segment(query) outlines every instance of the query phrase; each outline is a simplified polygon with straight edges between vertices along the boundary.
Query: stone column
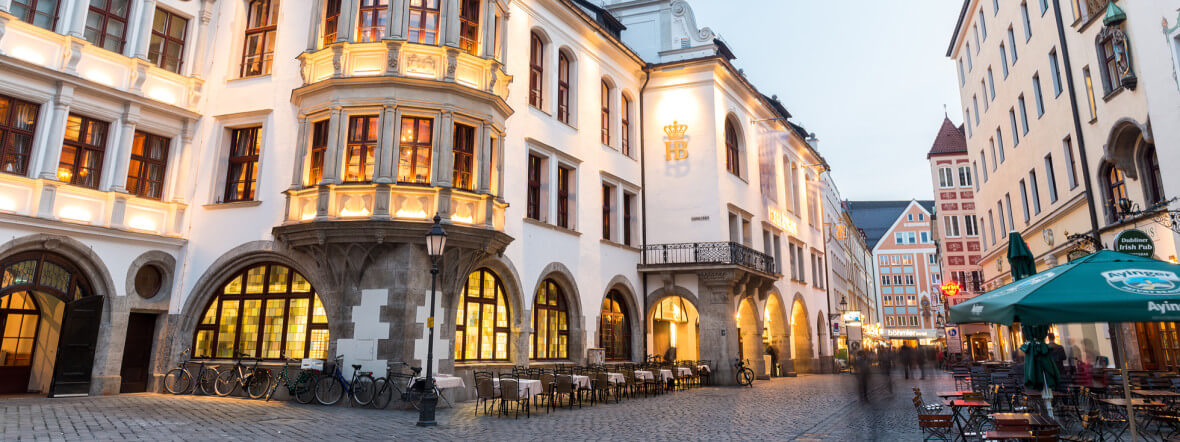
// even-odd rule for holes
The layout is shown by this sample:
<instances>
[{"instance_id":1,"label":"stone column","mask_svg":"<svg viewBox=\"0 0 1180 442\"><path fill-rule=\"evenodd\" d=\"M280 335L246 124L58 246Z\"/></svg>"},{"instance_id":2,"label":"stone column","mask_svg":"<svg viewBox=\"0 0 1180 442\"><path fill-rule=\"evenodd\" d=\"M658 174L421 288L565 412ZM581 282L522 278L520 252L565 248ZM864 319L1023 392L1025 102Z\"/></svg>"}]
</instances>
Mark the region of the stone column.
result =
<instances>
[{"instance_id":1,"label":"stone column","mask_svg":"<svg viewBox=\"0 0 1180 442\"><path fill-rule=\"evenodd\" d=\"M190 75L199 78L203 78L202 66L206 64L205 55L209 44L211 40L211 35L209 29L213 14L214 0L202 0L201 8L199 12L197 34L195 41L195 47L192 53L192 58L186 65L185 71Z\"/></svg>"},{"instance_id":2,"label":"stone column","mask_svg":"<svg viewBox=\"0 0 1180 442\"><path fill-rule=\"evenodd\" d=\"M131 152L134 141L134 136L139 117L139 105L127 104L122 120L122 125L115 149L113 158L107 159L107 164L112 163L110 179L104 180L109 183L109 190L119 192L128 192L125 187Z\"/></svg>"},{"instance_id":3,"label":"stone column","mask_svg":"<svg viewBox=\"0 0 1180 442\"><path fill-rule=\"evenodd\" d=\"M330 113L328 146L325 152L323 170L323 176L320 184L336 184L340 183L340 166L344 140L346 135L346 128L347 122L343 119L342 108L338 104L334 104L331 109Z\"/></svg>"},{"instance_id":4,"label":"stone column","mask_svg":"<svg viewBox=\"0 0 1180 442\"><path fill-rule=\"evenodd\" d=\"M735 316L732 306L732 286L736 275L731 271L706 271L698 274L701 284L701 289L698 295L700 301L699 310L700 317L699 346L701 360L713 360L713 381L720 385L734 385L736 381L734 374L733 360L738 356L738 340Z\"/></svg>"},{"instance_id":5,"label":"stone column","mask_svg":"<svg viewBox=\"0 0 1180 442\"><path fill-rule=\"evenodd\" d=\"M453 176L453 129L454 122L453 114L449 111L443 111L438 123L438 142L435 149L432 167L432 185L438 187L451 187Z\"/></svg>"},{"instance_id":6,"label":"stone column","mask_svg":"<svg viewBox=\"0 0 1180 442\"><path fill-rule=\"evenodd\" d=\"M156 6L156 0L142 0L141 4L138 28L134 42L133 56L144 60L148 60L150 39L153 26Z\"/></svg>"},{"instance_id":7,"label":"stone column","mask_svg":"<svg viewBox=\"0 0 1180 442\"><path fill-rule=\"evenodd\" d=\"M307 40L306 52L313 52L319 48L319 44L322 34L321 24L323 17L324 8L323 4L323 0L312 0L311 5L311 10L308 35Z\"/></svg>"},{"instance_id":8,"label":"stone column","mask_svg":"<svg viewBox=\"0 0 1180 442\"><path fill-rule=\"evenodd\" d=\"M299 123L296 144L296 153L294 161L292 180L289 189L294 190L303 187L303 178L306 165L308 161L307 154L309 141L309 118L305 115L299 115L298 118Z\"/></svg>"},{"instance_id":9,"label":"stone column","mask_svg":"<svg viewBox=\"0 0 1180 442\"><path fill-rule=\"evenodd\" d=\"M398 161L393 147L398 143L400 121L397 117L396 106L390 101L384 105L381 116L381 131L378 137L378 151L375 156L376 170L374 181L378 183L389 184L394 182L393 166Z\"/></svg>"},{"instance_id":10,"label":"stone column","mask_svg":"<svg viewBox=\"0 0 1180 442\"><path fill-rule=\"evenodd\" d=\"M47 138L42 156L40 178L57 181L57 171L60 161L61 150L65 132L65 127L73 97L73 85L59 84L57 96L53 100L53 109Z\"/></svg>"},{"instance_id":11,"label":"stone column","mask_svg":"<svg viewBox=\"0 0 1180 442\"><path fill-rule=\"evenodd\" d=\"M493 0L483 0L482 5L482 19L480 25L481 27L480 32L482 36L481 49L481 56L484 58L493 58L495 53L494 42L495 44L495 14L496 6Z\"/></svg>"},{"instance_id":12,"label":"stone column","mask_svg":"<svg viewBox=\"0 0 1180 442\"><path fill-rule=\"evenodd\" d=\"M59 15L63 16L68 15L70 18L68 34L79 38L84 38L85 22L89 7L89 0L75 0L69 4L69 8L63 7Z\"/></svg>"},{"instance_id":13,"label":"stone column","mask_svg":"<svg viewBox=\"0 0 1180 442\"><path fill-rule=\"evenodd\" d=\"M477 130L477 137L476 142L477 150L475 159L476 191L481 194L485 194L489 192L490 183L491 161L493 150L490 124L484 122Z\"/></svg>"},{"instance_id":14,"label":"stone column","mask_svg":"<svg viewBox=\"0 0 1180 442\"><path fill-rule=\"evenodd\" d=\"M405 40L405 32L408 23L407 16L407 5L406 0L390 0L387 15L387 22L386 37L390 39L401 40Z\"/></svg>"},{"instance_id":15,"label":"stone column","mask_svg":"<svg viewBox=\"0 0 1180 442\"><path fill-rule=\"evenodd\" d=\"M459 0L441 0L445 3L441 12L442 16L441 20L443 36L444 36L443 42L445 46L459 48L459 26L460 22L459 7Z\"/></svg>"},{"instance_id":16,"label":"stone column","mask_svg":"<svg viewBox=\"0 0 1180 442\"><path fill-rule=\"evenodd\" d=\"M357 20L358 0L342 0L340 13L337 26L337 37L336 42L341 42L350 41L354 34Z\"/></svg>"},{"instance_id":17,"label":"stone column","mask_svg":"<svg viewBox=\"0 0 1180 442\"><path fill-rule=\"evenodd\" d=\"M191 160L193 153L193 141L196 123L194 120L186 120L180 136L179 150L174 152L170 152L171 159L168 170L171 171L174 177L170 193L172 202L183 203L189 199L187 193L189 189L188 185L195 172L193 168L187 167L183 168L179 166L183 164L186 165L191 164Z\"/></svg>"}]
</instances>

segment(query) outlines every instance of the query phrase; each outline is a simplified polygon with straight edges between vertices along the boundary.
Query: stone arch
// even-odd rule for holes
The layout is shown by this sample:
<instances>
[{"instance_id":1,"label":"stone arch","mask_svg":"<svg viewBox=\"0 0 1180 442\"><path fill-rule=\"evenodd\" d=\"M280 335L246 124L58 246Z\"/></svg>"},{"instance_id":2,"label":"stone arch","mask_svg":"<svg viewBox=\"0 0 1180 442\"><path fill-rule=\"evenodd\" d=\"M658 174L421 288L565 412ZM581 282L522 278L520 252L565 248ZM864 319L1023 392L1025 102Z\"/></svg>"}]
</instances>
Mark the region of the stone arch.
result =
<instances>
[{"instance_id":1,"label":"stone arch","mask_svg":"<svg viewBox=\"0 0 1180 442\"><path fill-rule=\"evenodd\" d=\"M822 310L817 312L816 319L816 327L815 344L817 356L821 358L832 355L825 352L825 349L830 349L829 343L830 335L829 336L830 331L827 318Z\"/></svg>"},{"instance_id":2,"label":"stone arch","mask_svg":"<svg viewBox=\"0 0 1180 442\"><path fill-rule=\"evenodd\" d=\"M596 324L595 333L600 333L602 319L601 314L601 307L607 296L614 289L621 294L624 301L623 307L627 318L631 347L630 360L635 361L642 360L643 318L640 307L637 303L637 292L628 278L622 275L615 275L607 284L597 305L599 312L595 317ZM598 337L594 337L597 346L601 346L601 342Z\"/></svg>"},{"instance_id":3,"label":"stone arch","mask_svg":"<svg viewBox=\"0 0 1180 442\"><path fill-rule=\"evenodd\" d=\"M758 374L764 373L762 368L764 364L762 356L764 352L761 340L762 334L762 318L755 299L749 296L738 299L736 324L738 331L739 346L738 347L740 358L750 362L750 367Z\"/></svg>"},{"instance_id":4,"label":"stone arch","mask_svg":"<svg viewBox=\"0 0 1180 442\"><path fill-rule=\"evenodd\" d=\"M530 316L525 314L525 303L532 301L532 296L526 296L522 291L521 279L513 263L506 255L491 255L479 261L471 270L488 269L497 276L505 293L511 327L508 353L510 362L528 361L528 333ZM440 330L436 330L441 339L448 339L448 353L442 357L454 365L455 351L455 328L457 324L457 304L463 283L459 283L457 288L443 301L442 305L447 326Z\"/></svg>"},{"instance_id":5,"label":"stone arch","mask_svg":"<svg viewBox=\"0 0 1180 442\"><path fill-rule=\"evenodd\" d=\"M569 360L579 363L584 359L585 345L585 317L582 308L581 296L573 273L563 264L559 262L553 262L543 268L529 296L527 305L528 315L526 326L521 330L527 330L526 339L532 338L532 312L537 292L544 281L551 280L561 289L566 298L568 313L568 328L569 338L567 350L567 355ZM526 340L524 348L528 348Z\"/></svg>"},{"instance_id":6,"label":"stone arch","mask_svg":"<svg viewBox=\"0 0 1180 442\"><path fill-rule=\"evenodd\" d=\"M1131 118L1122 118L1113 125L1103 150L1103 160L1111 163L1125 174L1128 178L1139 179L1136 163L1137 154L1141 144L1153 144L1147 126Z\"/></svg>"},{"instance_id":7,"label":"stone arch","mask_svg":"<svg viewBox=\"0 0 1180 442\"><path fill-rule=\"evenodd\" d=\"M763 315L764 323L763 327L764 333L768 336L769 344L775 351L774 362L786 366L785 362L791 358L790 336L791 332L788 314L786 309L787 307L778 291L772 291L767 297L764 308Z\"/></svg>"},{"instance_id":8,"label":"stone arch","mask_svg":"<svg viewBox=\"0 0 1180 442\"><path fill-rule=\"evenodd\" d=\"M700 309L702 304L699 298L686 288L676 285L668 285L659 288L648 294L646 298L647 305L643 316L643 320L647 331L643 339L648 343L645 347L649 354L663 355L663 351L658 344L659 340L657 336L660 331L656 329L654 317L662 299L676 297L682 299L691 305L692 312L688 312L690 318L695 315L695 323L686 324L680 328L681 332L691 330L695 331L691 350L687 344L678 344L677 359L701 359L699 323L701 315Z\"/></svg>"},{"instance_id":9,"label":"stone arch","mask_svg":"<svg viewBox=\"0 0 1180 442\"><path fill-rule=\"evenodd\" d=\"M810 372L812 360L814 354L809 315L807 313L806 301L801 294L796 293L792 301L791 313L789 319L791 326L791 355L793 359L795 370L801 372Z\"/></svg>"}]
</instances>

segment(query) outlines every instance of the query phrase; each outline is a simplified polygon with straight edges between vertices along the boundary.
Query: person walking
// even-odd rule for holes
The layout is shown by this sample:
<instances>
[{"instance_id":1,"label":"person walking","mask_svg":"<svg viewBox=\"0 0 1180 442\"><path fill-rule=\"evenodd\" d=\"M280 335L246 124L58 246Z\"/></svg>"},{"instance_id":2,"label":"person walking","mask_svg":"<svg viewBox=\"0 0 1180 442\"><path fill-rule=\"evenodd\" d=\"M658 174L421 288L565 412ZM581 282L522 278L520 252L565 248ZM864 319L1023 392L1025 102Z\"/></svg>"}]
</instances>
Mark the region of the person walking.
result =
<instances>
[{"instance_id":1,"label":"person walking","mask_svg":"<svg viewBox=\"0 0 1180 442\"><path fill-rule=\"evenodd\" d=\"M866 403L869 402L868 392L870 371L869 359L863 350L859 350L856 354L855 363L855 374L859 393L861 401Z\"/></svg>"},{"instance_id":2,"label":"person walking","mask_svg":"<svg viewBox=\"0 0 1180 442\"><path fill-rule=\"evenodd\" d=\"M1054 362L1058 369L1058 374L1065 374L1064 363L1066 361L1067 357L1064 347L1056 342L1055 334L1049 333L1047 336L1050 357Z\"/></svg>"},{"instance_id":3,"label":"person walking","mask_svg":"<svg viewBox=\"0 0 1180 442\"><path fill-rule=\"evenodd\" d=\"M904 379L910 379L911 373L911 363L913 356L913 351L907 344L903 344L899 351L899 362L903 367Z\"/></svg>"}]
</instances>

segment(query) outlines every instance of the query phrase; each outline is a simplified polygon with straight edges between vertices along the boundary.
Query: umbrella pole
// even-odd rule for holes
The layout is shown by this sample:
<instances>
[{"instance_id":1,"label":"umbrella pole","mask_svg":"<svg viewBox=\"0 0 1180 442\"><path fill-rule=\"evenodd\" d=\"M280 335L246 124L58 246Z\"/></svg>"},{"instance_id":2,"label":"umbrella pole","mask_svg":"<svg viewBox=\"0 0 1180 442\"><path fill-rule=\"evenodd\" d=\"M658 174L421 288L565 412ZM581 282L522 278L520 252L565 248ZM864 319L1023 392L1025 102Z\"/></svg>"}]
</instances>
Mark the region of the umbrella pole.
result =
<instances>
[{"instance_id":1,"label":"umbrella pole","mask_svg":"<svg viewBox=\"0 0 1180 442\"><path fill-rule=\"evenodd\" d=\"M1132 441L1139 441L1138 435L1128 377L1128 371L1126 367L1127 361L1125 346L1125 341L1122 339L1123 335L1123 323L1116 323L1115 333L1114 334L1119 352L1121 365L1120 370L1123 385L1124 397L1126 404L1128 422Z\"/></svg>"}]
</instances>

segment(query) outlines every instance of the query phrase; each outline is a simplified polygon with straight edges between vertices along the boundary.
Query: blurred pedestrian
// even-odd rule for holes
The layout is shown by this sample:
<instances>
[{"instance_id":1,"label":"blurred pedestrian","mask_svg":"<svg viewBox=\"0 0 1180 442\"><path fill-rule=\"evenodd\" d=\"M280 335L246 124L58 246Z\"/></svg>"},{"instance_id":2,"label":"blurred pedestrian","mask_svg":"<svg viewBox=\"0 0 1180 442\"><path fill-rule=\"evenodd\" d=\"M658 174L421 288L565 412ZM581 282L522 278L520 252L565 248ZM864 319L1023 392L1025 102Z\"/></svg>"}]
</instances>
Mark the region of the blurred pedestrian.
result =
<instances>
[{"instance_id":1,"label":"blurred pedestrian","mask_svg":"<svg viewBox=\"0 0 1180 442\"><path fill-rule=\"evenodd\" d=\"M1047 337L1049 349L1050 349L1049 355L1057 367L1059 373L1064 373L1064 363L1067 358L1064 347L1056 342L1055 334L1049 333Z\"/></svg>"},{"instance_id":2,"label":"blurred pedestrian","mask_svg":"<svg viewBox=\"0 0 1180 442\"><path fill-rule=\"evenodd\" d=\"M936 351L937 368L944 370L946 369L946 365L945 350L940 349Z\"/></svg>"},{"instance_id":3,"label":"blurred pedestrian","mask_svg":"<svg viewBox=\"0 0 1180 442\"><path fill-rule=\"evenodd\" d=\"M880 360L879 363L883 376L883 380L888 391L891 395L893 393L892 372L894 360L894 355L891 349L887 347L880 349L879 356Z\"/></svg>"},{"instance_id":4,"label":"blurred pedestrian","mask_svg":"<svg viewBox=\"0 0 1180 442\"><path fill-rule=\"evenodd\" d=\"M925 348L919 347L915 354L916 365L920 371L920 379L926 379L926 365L928 360L927 353L931 350L927 347Z\"/></svg>"},{"instance_id":5,"label":"blurred pedestrian","mask_svg":"<svg viewBox=\"0 0 1180 442\"><path fill-rule=\"evenodd\" d=\"M899 363L903 366L904 379L910 379L911 375L911 365L913 357L913 351L907 344L903 344L899 351Z\"/></svg>"},{"instance_id":6,"label":"blurred pedestrian","mask_svg":"<svg viewBox=\"0 0 1180 442\"><path fill-rule=\"evenodd\" d=\"M859 393L861 401L866 403L869 401L868 392L870 372L869 356L862 350L858 350L855 359L855 374Z\"/></svg>"}]
</instances>

